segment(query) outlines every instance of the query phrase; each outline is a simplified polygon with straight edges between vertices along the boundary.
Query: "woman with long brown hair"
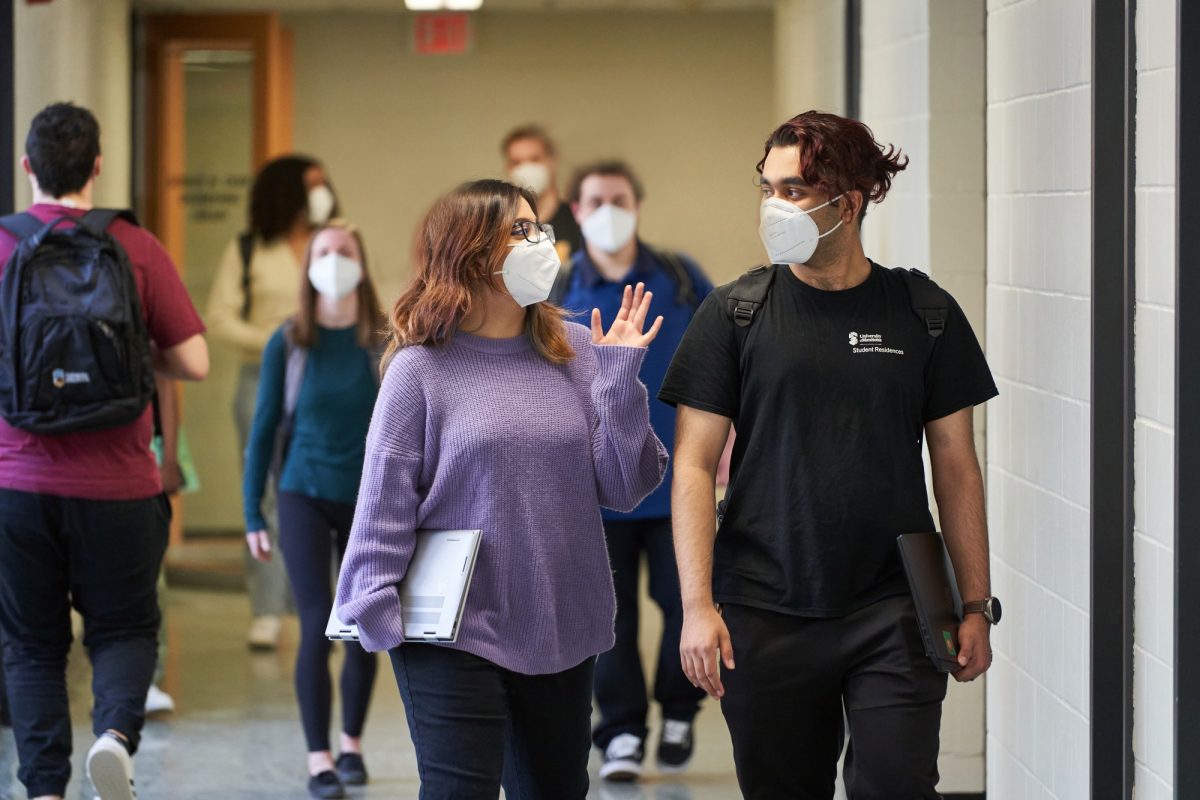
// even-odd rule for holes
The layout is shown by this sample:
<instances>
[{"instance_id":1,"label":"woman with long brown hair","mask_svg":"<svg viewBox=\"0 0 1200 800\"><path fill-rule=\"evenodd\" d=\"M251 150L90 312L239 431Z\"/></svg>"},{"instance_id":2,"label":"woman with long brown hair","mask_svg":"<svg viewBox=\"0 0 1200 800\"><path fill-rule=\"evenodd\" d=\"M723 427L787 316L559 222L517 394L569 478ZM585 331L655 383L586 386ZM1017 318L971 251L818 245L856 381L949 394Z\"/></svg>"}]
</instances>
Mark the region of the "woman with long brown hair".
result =
<instances>
[{"instance_id":1,"label":"woman with long brown hair","mask_svg":"<svg viewBox=\"0 0 1200 800\"><path fill-rule=\"evenodd\" d=\"M240 456L245 450L253 418L264 347L280 324L297 312L295 283L315 231L338 214L339 205L324 164L307 155L292 154L272 159L255 175L247 210L248 229L227 245L210 289L206 318L213 337L235 348L240 364L232 406ZM291 613L293 604L285 570L276 562L260 562L246 555L246 583L252 615L246 641L252 650L273 650L277 645L284 615ZM263 499L263 515L273 536L278 536L274 494L270 489Z\"/></svg>"},{"instance_id":2,"label":"woman with long brown hair","mask_svg":"<svg viewBox=\"0 0 1200 800\"><path fill-rule=\"evenodd\" d=\"M330 746L331 686L328 663L331 645L323 633L332 605L330 565L335 549L340 558L348 542L365 450L365 438L378 389L378 365L384 321L369 274L362 237L354 227L334 220L316 231L308 248L297 314L277 329L264 349L262 374L247 452L243 490L248 549L257 561L270 561L273 553L261 505L269 473L274 472L278 502L280 550L292 585L302 632L296 659L295 684L308 751L309 793L315 798L344 798L344 784L365 784L367 776L361 753L361 737L376 672L376 656L347 641L341 679L342 723L339 757L334 761Z\"/></svg>"},{"instance_id":3,"label":"woman with long brown hair","mask_svg":"<svg viewBox=\"0 0 1200 800\"><path fill-rule=\"evenodd\" d=\"M503 181L485 180L466 184L437 202L424 219L416 243L412 284L395 304L383 381L367 440L362 486L338 590L338 616L357 625L366 650L389 650L417 755L422 799L495 800L502 784L509 800L583 800L586 794L594 656L613 645L614 593L600 515L601 506L630 510L661 481L668 456L649 425L647 392L637 372L662 318L644 332L651 295L627 286L623 307L606 332L595 309L590 328L564 321L561 310L544 302L560 266L550 226L538 221L534 196ZM398 585L413 555L417 529L481 529L484 533L456 642L438 645L404 642Z\"/></svg>"}]
</instances>

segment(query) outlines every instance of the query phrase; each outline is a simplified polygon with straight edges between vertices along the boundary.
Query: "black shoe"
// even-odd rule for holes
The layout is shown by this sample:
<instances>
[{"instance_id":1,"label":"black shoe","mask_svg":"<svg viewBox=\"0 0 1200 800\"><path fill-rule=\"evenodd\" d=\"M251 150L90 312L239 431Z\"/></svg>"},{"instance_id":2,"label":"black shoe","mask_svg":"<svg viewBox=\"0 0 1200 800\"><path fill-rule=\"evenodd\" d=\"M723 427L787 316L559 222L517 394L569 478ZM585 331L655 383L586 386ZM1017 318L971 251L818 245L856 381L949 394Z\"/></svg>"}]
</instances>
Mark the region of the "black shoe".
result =
<instances>
[{"instance_id":1,"label":"black shoe","mask_svg":"<svg viewBox=\"0 0 1200 800\"><path fill-rule=\"evenodd\" d=\"M643 740L634 734L624 733L613 738L605 749L599 775L604 780L620 782L636 781L642 774L642 762L644 757Z\"/></svg>"},{"instance_id":2,"label":"black shoe","mask_svg":"<svg viewBox=\"0 0 1200 800\"><path fill-rule=\"evenodd\" d=\"M336 771L342 783L348 786L365 785L368 781L368 775L362 755L358 753L344 752L336 759Z\"/></svg>"},{"instance_id":3,"label":"black shoe","mask_svg":"<svg viewBox=\"0 0 1200 800\"><path fill-rule=\"evenodd\" d=\"M328 769L314 776L310 776L308 783L308 791L310 796L319 800L338 800L346 797L345 789L336 772Z\"/></svg>"},{"instance_id":4,"label":"black shoe","mask_svg":"<svg viewBox=\"0 0 1200 800\"><path fill-rule=\"evenodd\" d=\"M693 734L693 724L687 721L675 720L664 720L663 727L658 744L656 758L660 770L667 773L680 772L685 769L693 754L694 745Z\"/></svg>"}]
</instances>

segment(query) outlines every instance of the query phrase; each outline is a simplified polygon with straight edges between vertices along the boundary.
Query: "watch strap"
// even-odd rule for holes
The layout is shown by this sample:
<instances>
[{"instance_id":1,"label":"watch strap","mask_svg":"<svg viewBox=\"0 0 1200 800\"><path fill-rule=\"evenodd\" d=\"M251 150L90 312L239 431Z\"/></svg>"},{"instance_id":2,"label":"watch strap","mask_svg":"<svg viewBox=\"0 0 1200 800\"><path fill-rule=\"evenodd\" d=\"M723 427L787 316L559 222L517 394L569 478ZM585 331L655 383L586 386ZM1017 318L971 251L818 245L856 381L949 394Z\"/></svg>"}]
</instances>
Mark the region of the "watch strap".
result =
<instances>
[{"instance_id":1,"label":"watch strap","mask_svg":"<svg viewBox=\"0 0 1200 800\"><path fill-rule=\"evenodd\" d=\"M964 602L963 607L963 615L973 613L985 613L988 599L983 600Z\"/></svg>"}]
</instances>

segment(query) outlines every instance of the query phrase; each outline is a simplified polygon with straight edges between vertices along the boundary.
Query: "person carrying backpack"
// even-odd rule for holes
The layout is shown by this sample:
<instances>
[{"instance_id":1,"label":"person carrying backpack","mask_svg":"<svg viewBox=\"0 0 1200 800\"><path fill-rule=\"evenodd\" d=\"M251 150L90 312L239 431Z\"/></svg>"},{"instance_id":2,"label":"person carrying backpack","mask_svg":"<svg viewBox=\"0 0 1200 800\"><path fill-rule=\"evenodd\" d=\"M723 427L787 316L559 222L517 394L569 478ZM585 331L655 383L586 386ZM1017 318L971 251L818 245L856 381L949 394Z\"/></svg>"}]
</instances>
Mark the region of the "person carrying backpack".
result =
<instances>
[{"instance_id":1,"label":"person carrying backpack","mask_svg":"<svg viewBox=\"0 0 1200 800\"><path fill-rule=\"evenodd\" d=\"M25 213L0 220L0 494L0 617L9 702L20 764L18 776L32 798L62 798L70 776L72 739L65 671L72 636L69 610L74 607L84 618L84 643L93 665L93 729L98 738L87 755L87 772L102 800L133 800L132 755L138 747L147 693L155 666L159 620L156 584L167 543L170 511L152 450L154 375L183 380L203 380L209 365L203 325L168 254L128 213L92 209L93 188L101 169L99 125L89 110L60 102L45 108L32 120L21 164L31 181L34 203Z\"/></svg>"},{"instance_id":2,"label":"person carrying backpack","mask_svg":"<svg viewBox=\"0 0 1200 800\"><path fill-rule=\"evenodd\" d=\"M658 398L678 406L673 518L684 610L680 657L687 677L720 701L730 731L739 786L748 799L832 798L843 737L843 708L850 728L844 778L850 800L937 798L939 725L947 679L926 655L896 541L898 534L933 531L921 447L927 441L940 520L967 613L958 631L958 681L971 681L990 667L989 626L999 619L992 611L983 482L974 446L973 407L998 394L986 360L965 316L953 299L920 273L881 267L866 256L859 236L867 202L881 202L907 159L893 148L883 149L862 122L810 110L780 125L767 140L760 172L760 234L771 263L715 290L698 311L669 368ZM728 491L718 513L713 500L715 469L731 423L737 429Z\"/></svg>"},{"instance_id":3,"label":"person carrying backpack","mask_svg":"<svg viewBox=\"0 0 1200 800\"><path fill-rule=\"evenodd\" d=\"M642 773L647 737L648 695L639 648L639 576L643 553L647 562L650 595L663 613L663 628L651 694L661 708L663 720L654 752L659 770L677 773L688 766L694 747L693 722L705 693L686 680L676 656L683 616L671 531L670 463L663 483L630 512L603 510L604 528L617 597L616 644L597 658L594 689L600 717L593 731L593 743L602 753L599 777L611 781L635 781ZM641 282L653 293L664 324L641 366L638 375L650 393L649 412L653 430L670 454L674 442L675 408L655 398L671 358L698 307L712 289L711 282L693 261L672 252L651 248L636 235L644 194L642 183L626 162L608 159L581 168L572 177L569 194L571 208L582 226L584 246L573 255L570 272L560 278L557 302L580 319L596 307L607 320L620 310L624 284Z\"/></svg>"},{"instance_id":4,"label":"person carrying backpack","mask_svg":"<svg viewBox=\"0 0 1200 800\"><path fill-rule=\"evenodd\" d=\"M344 785L366 784L367 774L361 751L361 738L376 673L377 657L355 642L346 642L341 681L342 707L340 754L334 762L329 741L331 690L328 661L332 646L324 631L332 605L331 556L339 563L346 548L354 513L369 427L379 385L379 355L385 321L366 265L366 251L357 229L336 220L316 230L305 260L297 313L275 331L266 345L252 428L249 436L243 490L248 549L257 561L270 561L273 553L261 504L271 472L277 489L280 545L299 615L301 640L296 657L295 684L308 751L309 793L315 798L344 798Z\"/></svg>"}]
</instances>

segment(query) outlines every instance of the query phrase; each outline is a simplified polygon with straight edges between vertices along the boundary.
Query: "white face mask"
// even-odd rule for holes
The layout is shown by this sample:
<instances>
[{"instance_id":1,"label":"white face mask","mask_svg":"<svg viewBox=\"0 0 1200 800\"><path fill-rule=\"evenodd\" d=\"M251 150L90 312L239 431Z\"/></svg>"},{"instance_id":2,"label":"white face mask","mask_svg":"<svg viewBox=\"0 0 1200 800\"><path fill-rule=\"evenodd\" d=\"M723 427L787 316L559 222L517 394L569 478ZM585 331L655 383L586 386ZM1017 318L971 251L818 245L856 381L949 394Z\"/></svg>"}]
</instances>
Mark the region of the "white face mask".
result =
<instances>
[{"instance_id":1,"label":"white face mask","mask_svg":"<svg viewBox=\"0 0 1200 800\"><path fill-rule=\"evenodd\" d=\"M549 168L546 164L538 162L524 162L513 168L509 174L512 184L529 189L533 194L539 196L549 187L551 177Z\"/></svg>"},{"instance_id":2,"label":"white face mask","mask_svg":"<svg viewBox=\"0 0 1200 800\"><path fill-rule=\"evenodd\" d=\"M549 296L561 266L561 261L552 241L547 236L536 243L522 242L509 245L512 249L506 257L501 272L493 273L502 275L506 288L515 301L523 308L546 300Z\"/></svg>"},{"instance_id":3,"label":"white face mask","mask_svg":"<svg viewBox=\"0 0 1200 800\"><path fill-rule=\"evenodd\" d=\"M823 234L809 214L828 205L841 197L840 195L812 209L804 210L787 201L772 197L763 202L760 208L760 237L772 264L806 264L816 250L819 240L837 230L842 224L842 220Z\"/></svg>"},{"instance_id":4,"label":"white face mask","mask_svg":"<svg viewBox=\"0 0 1200 800\"><path fill-rule=\"evenodd\" d=\"M326 185L319 185L309 190L307 202L308 206L308 216L310 224L317 226L325 224L329 220L335 205L335 199L331 190Z\"/></svg>"},{"instance_id":5,"label":"white face mask","mask_svg":"<svg viewBox=\"0 0 1200 800\"><path fill-rule=\"evenodd\" d=\"M637 226L637 214L609 203L606 203L591 213L581 224L581 230L586 241L608 253L617 253L633 239Z\"/></svg>"},{"instance_id":6,"label":"white face mask","mask_svg":"<svg viewBox=\"0 0 1200 800\"><path fill-rule=\"evenodd\" d=\"M332 252L311 261L307 278L319 294L334 300L340 299L348 295L357 288L362 279L363 271L360 263L336 252Z\"/></svg>"}]
</instances>

